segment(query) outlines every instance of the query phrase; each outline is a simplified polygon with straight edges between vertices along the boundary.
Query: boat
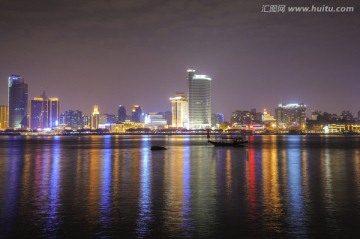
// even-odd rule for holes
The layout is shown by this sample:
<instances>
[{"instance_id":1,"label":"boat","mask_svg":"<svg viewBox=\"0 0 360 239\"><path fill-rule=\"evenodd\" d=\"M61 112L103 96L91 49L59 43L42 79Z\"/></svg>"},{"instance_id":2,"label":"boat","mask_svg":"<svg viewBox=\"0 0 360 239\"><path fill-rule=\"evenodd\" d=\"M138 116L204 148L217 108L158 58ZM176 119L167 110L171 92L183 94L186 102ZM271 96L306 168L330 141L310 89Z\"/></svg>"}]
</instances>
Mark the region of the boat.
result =
<instances>
[{"instance_id":1,"label":"boat","mask_svg":"<svg viewBox=\"0 0 360 239\"><path fill-rule=\"evenodd\" d=\"M162 146L153 146L152 145L151 150L166 150L166 148Z\"/></svg>"},{"instance_id":2,"label":"boat","mask_svg":"<svg viewBox=\"0 0 360 239\"><path fill-rule=\"evenodd\" d=\"M248 143L248 141L243 139L242 137L238 137L234 138L222 138L222 139L218 141L213 141L209 140L207 141L215 146L226 146L241 147L245 146L246 143Z\"/></svg>"}]
</instances>

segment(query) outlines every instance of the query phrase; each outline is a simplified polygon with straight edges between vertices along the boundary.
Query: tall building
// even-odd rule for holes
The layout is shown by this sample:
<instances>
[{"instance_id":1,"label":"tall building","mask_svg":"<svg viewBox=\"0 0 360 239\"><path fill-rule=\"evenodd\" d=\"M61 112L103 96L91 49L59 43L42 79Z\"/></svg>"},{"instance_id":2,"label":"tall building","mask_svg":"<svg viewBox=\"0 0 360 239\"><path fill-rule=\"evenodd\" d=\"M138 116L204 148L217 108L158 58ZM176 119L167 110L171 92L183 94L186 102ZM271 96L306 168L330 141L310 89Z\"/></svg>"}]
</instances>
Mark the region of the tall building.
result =
<instances>
[{"instance_id":1,"label":"tall building","mask_svg":"<svg viewBox=\"0 0 360 239\"><path fill-rule=\"evenodd\" d=\"M83 127L83 121L82 112L78 110L67 110L61 116L62 119L61 122L63 124L74 129L78 129Z\"/></svg>"},{"instance_id":2,"label":"tall building","mask_svg":"<svg viewBox=\"0 0 360 239\"><path fill-rule=\"evenodd\" d=\"M131 120L134 122L141 122L141 120L142 110L140 105L133 105L132 110L132 115Z\"/></svg>"},{"instance_id":3,"label":"tall building","mask_svg":"<svg viewBox=\"0 0 360 239\"><path fill-rule=\"evenodd\" d=\"M42 128L40 129L47 128L48 126L48 101L41 97L36 97L32 100L29 100L28 111L28 128L33 129L31 130Z\"/></svg>"},{"instance_id":4,"label":"tall building","mask_svg":"<svg viewBox=\"0 0 360 239\"><path fill-rule=\"evenodd\" d=\"M8 114L9 116L8 120L9 128L16 129L21 128L27 125L27 117L28 95L28 85L24 81L22 77L18 75L11 75L8 79L8 104L9 110Z\"/></svg>"},{"instance_id":5,"label":"tall building","mask_svg":"<svg viewBox=\"0 0 360 239\"><path fill-rule=\"evenodd\" d=\"M0 105L0 130L3 130L8 128L8 106L4 105Z\"/></svg>"},{"instance_id":6,"label":"tall building","mask_svg":"<svg viewBox=\"0 0 360 239\"><path fill-rule=\"evenodd\" d=\"M49 98L48 101L48 120L49 124L48 127L51 128L57 127L59 123L60 111L60 103L58 98Z\"/></svg>"},{"instance_id":7,"label":"tall building","mask_svg":"<svg viewBox=\"0 0 360 239\"><path fill-rule=\"evenodd\" d=\"M177 128L188 128L189 121L188 104L188 99L184 93L178 92L177 92L175 97L170 98L171 103L172 107L172 127Z\"/></svg>"},{"instance_id":8,"label":"tall building","mask_svg":"<svg viewBox=\"0 0 360 239\"><path fill-rule=\"evenodd\" d=\"M94 107L91 117L91 123L90 125L91 129L97 129L99 128L100 118L100 114L99 109L97 105L94 105Z\"/></svg>"},{"instance_id":9,"label":"tall building","mask_svg":"<svg viewBox=\"0 0 360 239\"><path fill-rule=\"evenodd\" d=\"M219 125L223 123L224 123L224 115L225 114L221 113L217 112L219 113L212 114L212 123L211 121L212 127L219 128Z\"/></svg>"},{"instance_id":10,"label":"tall building","mask_svg":"<svg viewBox=\"0 0 360 239\"><path fill-rule=\"evenodd\" d=\"M126 113L126 109L125 106L119 105L118 112L118 123L120 123L125 122L125 121L127 117Z\"/></svg>"},{"instance_id":11,"label":"tall building","mask_svg":"<svg viewBox=\"0 0 360 239\"><path fill-rule=\"evenodd\" d=\"M209 76L205 75L199 75L195 74L195 70L190 69L187 70L188 74L189 90L189 122L190 128L195 129L207 128L211 127L211 80L212 80Z\"/></svg>"},{"instance_id":12,"label":"tall building","mask_svg":"<svg viewBox=\"0 0 360 239\"><path fill-rule=\"evenodd\" d=\"M305 130L306 126L306 107L307 106L302 103L300 104L288 104L286 105L280 104L277 106L279 107L275 109L275 115L277 123L277 128L279 129L294 130Z\"/></svg>"}]
</instances>

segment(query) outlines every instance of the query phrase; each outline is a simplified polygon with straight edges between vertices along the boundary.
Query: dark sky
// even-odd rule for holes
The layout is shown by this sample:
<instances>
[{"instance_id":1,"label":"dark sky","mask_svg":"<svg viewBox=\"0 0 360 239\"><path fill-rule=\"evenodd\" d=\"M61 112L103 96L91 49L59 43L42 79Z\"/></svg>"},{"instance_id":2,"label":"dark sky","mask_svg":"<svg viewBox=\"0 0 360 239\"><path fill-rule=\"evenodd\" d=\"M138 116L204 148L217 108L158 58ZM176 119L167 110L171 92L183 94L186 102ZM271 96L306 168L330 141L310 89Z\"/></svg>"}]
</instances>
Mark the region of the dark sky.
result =
<instances>
[{"instance_id":1,"label":"dark sky","mask_svg":"<svg viewBox=\"0 0 360 239\"><path fill-rule=\"evenodd\" d=\"M360 110L360 66L360 2L350 0L327 1L273 0L201 0L88 0L84 1L64 0L0 0L0 80L0 104L7 104L7 77L11 74L21 74L29 85L29 97L39 96L44 88L50 97L60 97L62 111L75 108L89 114L94 104L98 104L102 113L115 113L119 104L125 105L129 112L132 104L141 104L145 112L171 110L169 99L177 91L187 91L186 68L193 68L200 74L207 74L214 79L212 93L213 112L223 112L228 120L231 111L268 108L272 113L279 103L304 102L308 107L308 114L317 109L339 114L343 110L350 110L354 113ZM288 6L355 6L355 13L260 13L264 4L284 4Z\"/></svg>"}]
</instances>

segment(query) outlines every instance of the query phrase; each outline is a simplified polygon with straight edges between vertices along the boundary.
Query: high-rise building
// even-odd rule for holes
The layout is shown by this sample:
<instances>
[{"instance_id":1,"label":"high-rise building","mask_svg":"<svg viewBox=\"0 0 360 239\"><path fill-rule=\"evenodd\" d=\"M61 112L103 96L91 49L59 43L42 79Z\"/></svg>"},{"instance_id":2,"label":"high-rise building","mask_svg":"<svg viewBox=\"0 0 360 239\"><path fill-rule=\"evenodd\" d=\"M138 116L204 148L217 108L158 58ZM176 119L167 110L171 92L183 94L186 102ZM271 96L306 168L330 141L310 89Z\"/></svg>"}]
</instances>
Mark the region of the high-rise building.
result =
<instances>
[{"instance_id":1,"label":"high-rise building","mask_svg":"<svg viewBox=\"0 0 360 239\"><path fill-rule=\"evenodd\" d=\"M178 92L177 92L175 97L170 98L171 103L172 107L172 127L179 128L188 128L189 124L188 102L188 99L184 93Z\"/></svg>"},{"instance_id":2,"label":"high-rise building","mask_svg":"<svg viewBox=\"0 0 360 239\"><path fill-rule=\"evenodd\" d=\"M91 117L86 115L83 115L82 118L83 126L84 128L88 128L90 127L91 129Z\"/></svg>"},{"instance_id":3,"label":"high-rise building","mask_svg":"<svg viewBox=\"0 0 360 239\"><path fill-rule=\"evenodd\" d=\"M78 110L67 110L61 116L62 119L61 122L63 124L74 129L78 129L83 127L83 121L82 112Z\"/></svg>"},{"instance_id":4,"label":"high-rise building","mask_svg":"<svg viewBox=\"0 0 360 239\"><path fill-rule=\"evenodd\" d=\"M212 114L212 127L214 127L218 128L220 124L224 123L224 114L222 113L214 113L216 114Z\"/></svg>"},{"instance_id":5,"label":"high-rise building","mask_svg":"<svg viewBox=\"0 0 360 239\"><path fill-rule=\"evenodd\" d=\"M209 76L205 75L199 75L195 74L195 70L190 69L187 70L188 74L189 90L189 122L190 128L195 129L207 128L211 127L211 80L212 80Z\"/></svg>"},{"instance_id":6,"label":"high-rise building","mask_svg":"<svg viewBox=\"0 0 360 239\"><path fill-rule=\"evenodd\" d=\"M31 130L38 129L43 129L48 127L48 101L41 97L36 97L32 100L29 100L28 113L28 128L33 129Z\"/></svg>"},{"instance_id":7,"label":"high-rise building","mask_svg":"<svg viewBox=\"0 0 360 239\"><path fill-rule=\"evenodd\" d=\"M120 123L125 122L125 121L127 117L126 113L126 109L125 106L119 105L118 112L118 123Z\"/></svg>"},{"instance_id":8,"label":"high-rise building","mask_svg":"<svg viewBox=\"0 0 360 239\"><path fill-rule=\"evenodd\" d=\"M8 120L9 128L16 129L20 128L24 128L27 124L27 117L28 95L28 85L24 81L22 77L18 75L11 75L8 79L8 105L9 109L8 116L9 116Z\"/></svg>"},{"instance_id":9,"label":"high-rise building","mask_svg":"<svg viewBox=\"0 0 360 239\"><path fill-rule=\"evenodd\" d=\"M132 116L131 120L134 122L141 122L141 120L142 110L140 105L133 105L132 110Z\"/></svg>"},{"instance_id":10,"label":"high-rise building","mask_svg":"<svg viewBox=\"0 0 360 239\"><path fill-rule=\"evenodd\" d=\"M8 106L4 105L0 105L0 129L3 130L8 128Z\"/></svg>"},{"instance_id":11,"label":"high-rise building","mask_svg":"<svg viewBox=\"0 0 360 239\"><path fill-rule=\"evenodd\" d=\"M94 107L91 117L91 129L97 129L99 128L100 118L100 114L99 109L97 105L94 105Z\"/></svg>"},{"instance_id":12,"label":"high-rise building","mask_svg":"<svg viewBox=\"0 0 360 239\"><path fill-rule=\"evenodd\" d=\"M277 123L277 128L279 129L296 130L305 130L306 126L306 107L307 106L302 103L300 104L289 104L285 105L281 104L278 105L278 108L275 109L275 115Z\"/></svg>"},{"instance_id":13,"label":"high-rise building","mask_svg":"<svg viewBox=\"0 0 360 239\"><path fill-rule=\"evenodd\" d=\"M48 101L48 117L49 127L52 128L57 127L59 123L60 111L60 103L58 98L49 98Z\"/></svg>"}]
</instances>

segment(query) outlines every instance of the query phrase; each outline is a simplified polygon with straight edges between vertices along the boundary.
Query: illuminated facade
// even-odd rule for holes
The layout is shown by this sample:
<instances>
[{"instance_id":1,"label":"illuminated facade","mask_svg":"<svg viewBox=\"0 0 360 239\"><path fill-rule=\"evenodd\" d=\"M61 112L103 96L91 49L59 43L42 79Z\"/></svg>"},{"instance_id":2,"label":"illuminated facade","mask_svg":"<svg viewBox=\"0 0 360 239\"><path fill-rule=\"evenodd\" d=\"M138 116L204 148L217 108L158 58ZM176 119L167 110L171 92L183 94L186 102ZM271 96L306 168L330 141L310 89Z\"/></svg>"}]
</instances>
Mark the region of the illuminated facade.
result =
<instances>
[{"instance_id":1,"label":"illuminated facade","mask_svg":"<svg viewBox=\"0 0 360 239\"><path fill-rule=\"evenodd\" d=\"M263 122L265 126L266 129L272 130L276 128L276 120L274 116L273 116L269 113L268 113L266 109L264 109L263 118Z\"/></svg>"},{"instance_id":2,"label":"illuminated facade","mask_svg":"<svg viewBox=\"0 0 360 239\"><path fill-rule=\"evenodd\" d=\"M152 129L159 129L164 128L167 126L167 122L164 118L163 114L156 112L149 112L149 113L146 117L145 123L147 124L145 125Z\"/></svg>"},{"instance_id":3,"label":"illuminated facade","mask_svg":"<svg viewBox=\"0 0 360 239\"><path fill-rule=\"evenodd\" d=\"M145 124L142 123L132 122L128 120L125 120L123 123L119 124L112 124L110 130L113 133L124 133L128 130L130 129L134 129L145 128Z\"/></svg>"},{"instance_id":4,"label":"illuminated facade","mask_svg":"<svg viewBox=\"0 0 360 239\"><path fill-rule=\"evenodd\" d=\"M28 95L28 85L24 81L22 77L18 75L11 75L8 79L8 104L9 108L8 117L8 122L9 128L16 129L22 128L27 125L27 117Z\"/></svg>"},{"instance_id":5,"label":"illuminated facade","mask_svg":"<svg viewBox=\"0 0 360 239\"><path fill-rule=\"evenodd\" d=\"M212 80L209 76L205 75L199 75L195 74L195 70L191 69L187 70L188 74L189 90L189 127L193 129L202 129L211 127L211 80Z\"/></svg>"},{"instance_id":6,"label":"illuminated facade","mask_svg":"<svg viewBox=\"0 0 360 239\"><path fill-rule=\"evenodd\" d=\"M279 104L278 108L275 109L275 115L277 123L277 128L281 130L283 129L286 130L305 130L306 126L306 105L302 104L286 104L288 105Z\"/></svg>"},{"instance_id":7,"label":"illuminated facade","mask_svg":"<svg viewBox=\"0 0 360 239\"><path fill-rule=\"evenodd\" d=\"M188 128L189 121L188 104L188 99L184 93L176 93L176 96L170 99L172 107L172 127L177 128Z\"/></svg>"},{"instance_id":8,"label":"illuminated facade","mask_svg":"<svg viewBox=\"0 0 360 239\"><path fill-rule=\"evenodd\" d=\"M40 97L36 97L32 100L29 100L28 113L28 128L33 130L36 129L40 129L47 128L48 126L48 101L44 100L44 98Z\"/></svg>"},{"instance_id":9,"label":"illuminated facade","mask_svg":"<svg viewBox=\"0 0 360 239\"><path fill-rule=\"evenodd\" d=\"M58 98L49 98L48 101L48 114L49 128L53 128L57 127L59 123L60 111L60 103Z\"/></svg>"},{"instance_id":10,"label":"illuminated facade","mask_svg":"<svg viewBox=\"0 0 360 239\"><path fill-rule=\"evenodd\" d=\"M61 116L61 124L65 124L67 126L72 128L73 129L78 129L83 127L83 121L82 112L78 110L67 110Z\"/></svg>"},{"instance_id":11,"label":"illuminated facade","mask_svg":"<svg viewBox=\"0 0 360 239\"><path fill-rule=\"evenodd\" d=\"M141 122L141 120L142 110L140 105L133 105L132 109L132 113L131 120L134 122Z\"/></svg>"},{"instance_id":12,"label":"illuminated facade","mask_svg":"<svg viewBox=\"0 0 360 239\"><path fill-rule=\"evenodd\" d=\"M0 105L0 130L3 130L8 128L8 106L2 105Z\"/></svg>"},{"instance_id":13,"label":"illuminated facade","mask_svg":"<svg viewBox=\"0 0 360 239\"><path fill-rule=\"evenodd\" d=\"M91 129L97 129L99 128L100 118L100 114L99 109L97 105L94 105L94 107L91 117L91 123L90 125Z\"/></svg>"}]
</instances>

